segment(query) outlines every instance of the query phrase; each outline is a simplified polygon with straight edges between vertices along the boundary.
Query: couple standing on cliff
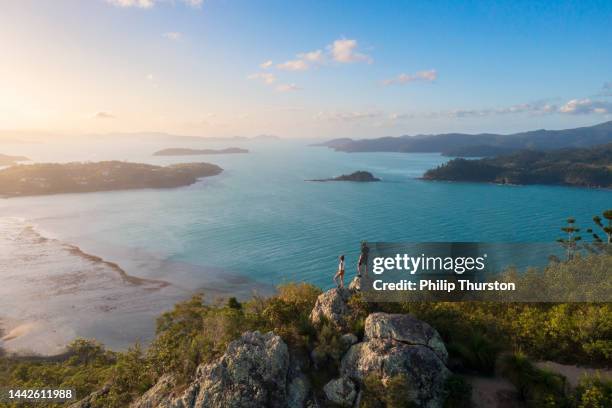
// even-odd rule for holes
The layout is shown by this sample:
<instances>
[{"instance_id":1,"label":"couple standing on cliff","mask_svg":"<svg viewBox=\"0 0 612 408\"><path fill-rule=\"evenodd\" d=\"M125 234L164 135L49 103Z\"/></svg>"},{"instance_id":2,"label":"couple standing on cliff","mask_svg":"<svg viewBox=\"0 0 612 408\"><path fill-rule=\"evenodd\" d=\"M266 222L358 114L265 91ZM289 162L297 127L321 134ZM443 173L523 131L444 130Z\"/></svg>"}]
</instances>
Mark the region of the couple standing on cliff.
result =
<instances>
[{"instance_id":1,"label":"couple standing on cliff","mask_svg":"<svg viewBox=\"0 0 612 408\"><path fill-rule=\"evenodd\" d=\"M357 267L357 277L362 277L362 270L364 270L364 276L367 276L367 268L369 249L366 243L362 241L361 246L360 254ZM337 286L337 287L344 288L345 263L345 258L343 254L339 258L338 270L335 275L333 279Z\"/></svg>"}]
</instances>

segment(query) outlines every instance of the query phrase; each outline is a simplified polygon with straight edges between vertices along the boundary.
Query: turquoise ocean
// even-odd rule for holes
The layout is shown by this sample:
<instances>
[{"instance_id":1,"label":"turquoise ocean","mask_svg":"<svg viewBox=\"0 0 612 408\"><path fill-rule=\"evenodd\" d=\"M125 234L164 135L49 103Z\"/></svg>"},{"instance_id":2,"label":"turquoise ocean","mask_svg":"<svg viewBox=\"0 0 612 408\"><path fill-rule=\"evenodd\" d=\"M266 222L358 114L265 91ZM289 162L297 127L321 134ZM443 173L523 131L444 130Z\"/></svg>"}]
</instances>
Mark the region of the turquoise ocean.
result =
<instances>
[{"instance_id":1,"label":"turquoise ocean","mask_svg":"<svg viewBox=\"0 0 612 408\"><path fill-rule=\"evenodd\" d=\"M122 347L138 339L146 341L152 334L154 317L180 299L203 290L209 297L237 295L244 298L254 292L270 292L274 286L287 282L307 282L331 288L339 254L347 256L347 280L355 271L360 241L413 242L477 241L484 242L552 242L561 236L560 228L570 215L584 228L591 226L591 217L612 206L612 191L552 186L517 186L467 183L429 182L418 179L425 171L450 159L437 154L369 153L340 153L324 147L311 147L311 141L239 142L212 144L109 141L3 146L3 153L27 155L37 162L95 161L113 159L160 164L199 161L215 162L225 170L221 175L204 179L191 186L166 190L141 190L0 199L0 227L6 239L0 239L0 278L31 273L13 286L5 284L4 319L6 332L24 320L38 322L39 333L46 334L48 325L65 327L66 334L39 352L58 350L67 337L94 336L114 347ZM139 304L128 292L121 299L115 282L99 289L86 286L88 272L78 265L91 264L91 258L73 260L74 251L64 251L68 257L55 257L49 266L44 261L55 248L47 243L43 253L24 225L60 245L68 244L120 266L129 275L168 282L176 291L141 292ZM227 147L233 146L249 148L250 154L171 157L155 157L151 153L166 147ZM56 282L84 282L63 298L45 290L45 283L28 293L27 284L51 271L52 267L67 271ZM383 180L376 183L329 182L325 183L306 181L349 173L365 169ZM14 348L39 346L41 338L32 334L29 341L26 335ZM91 273L99 273L99 282L107 282L102 274L108 265L92 265ZM79 318L69 319L71 313L80 312ZM22 292L17 299L6 296ZM91 309L82 309L90 300Z\"/></svg>"}]
</instances>

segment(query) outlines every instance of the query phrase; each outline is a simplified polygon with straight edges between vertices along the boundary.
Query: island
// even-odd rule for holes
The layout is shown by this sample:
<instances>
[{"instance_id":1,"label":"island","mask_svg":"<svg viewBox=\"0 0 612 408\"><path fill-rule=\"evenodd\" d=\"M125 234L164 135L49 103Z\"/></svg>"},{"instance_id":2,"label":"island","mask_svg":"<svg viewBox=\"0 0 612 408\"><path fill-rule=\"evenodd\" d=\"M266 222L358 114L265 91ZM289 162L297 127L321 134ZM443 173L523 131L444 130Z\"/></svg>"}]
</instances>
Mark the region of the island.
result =
<instances>
[{"instance_id":1,"label":"island","mask_svg":"<svg viewBox=\"0 0 612 408\"><path fill-rule=\"evenodd\" d=\"M0 166L10 166L23 161L27 161L31 160L26 157L20 156L14 156L2 154L0 154Z\"/></svg>"},{"instance_id":2,"label":"island","mask_svg":"<svg viewBox=\"0 0 612 408\"><path fill-rule=\"evenodd\" d=\"M395 137L386 137L367 139L340 138L317 144L314 146L324 146L338 151L351 153L356 152L389 152L412 153L440 153L446 156L457 157L475 157L496 156L526 149L546 151L562 148L585 148L612 142L612 120L598 125L571 129L553 130L542 129L511 134L496 134L492 133L472 134L454 133L423 135L406 135Z\"/></svg>"},{"instance_id":3,"label":"island","mask_svg":"<svg viewBox=\"0 0 612 408\"><path fill-rule=\"evenodd\" d=\"M357 171L350 174L338 176L333 178L308 180L308 181L319 182L341 181L364 182L377 182L381 180L373 176L370 172L364 171Z\"/></svg>"},{"instance_id":4,"label":"island","mask_svg":"<svg viewBox=\"0 0 612 408\"><path fill-rule=\"evenodd\" d=\"M189 163L177 164L163 167L154 165L116 161L105 161L101 162L77 162L61 164L55 163L48 163L25 165L17 165L0 170L0 196L9 197L72 193L153 188L170 188L191 185L201 178L220 174L224 170L215 164L205 163Z\"/></svg>"},{"instance_id":5,"label":"island","mask_svg":"<svg viewBox=\"0 0 612 408\"><path fill-rule=\"evenodd\" d=\"M169 148L158 151L154 153L154 156L173 156L196 155L204 155L227 154L240 154L249 153L249 150L241 148L233 147L222 149L201 149L179 148Z\"/></svg>"},{"instance_id":6,"label":"island","mask_svg":"<svg viewBox=\"0 0 612 408\"><path fill-rule=\"evenodd\" d=\"M612 143L585 149L568 148L545 152L540 151L526 150L493 158L487 158L471 160L460 158L454 159L436 168L429 170L423 175L423 179L430 180L479 182L487 182L505 184L537 184L560 185L601 188L612 188Z\"/></svg>"}]
</instances>

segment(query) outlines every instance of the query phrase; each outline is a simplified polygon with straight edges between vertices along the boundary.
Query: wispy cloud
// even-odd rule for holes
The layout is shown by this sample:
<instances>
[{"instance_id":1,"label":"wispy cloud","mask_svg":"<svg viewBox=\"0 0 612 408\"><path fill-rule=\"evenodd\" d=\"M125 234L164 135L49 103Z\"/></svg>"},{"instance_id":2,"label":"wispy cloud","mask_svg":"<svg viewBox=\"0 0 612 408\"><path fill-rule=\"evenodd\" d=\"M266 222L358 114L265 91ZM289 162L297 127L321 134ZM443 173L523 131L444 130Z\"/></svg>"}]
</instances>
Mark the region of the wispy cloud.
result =
<instances>
[{"instance_id":1,"label":"wispy cloud","mask_svg":"<svg viewBox=\"0 0 612 408\"><path fill-rule=\"evenodd\" d=\"M315 115L315 119L322 120L331 121L348 122L352 122L365 120L372 119L377 119L383 116L383 113L379 111L359 111L337 112L325 112L321 111Z\"/></svg>"},{"instance_id":2,"label":"wispy cloud","mask_svg":"<svg viewBox=\"0 0 612 408\"><path fill-rule=\"evenodd\" d=\"M104 111L99 111L93 115L93 118L98 119L113 119L116 117L112 113Z\"/></svg>"},{"instance_id":3,"label":"wispy cloud","mask_svg":"<svg viewBox=\"0 0 612 408\"><path fill-rule=\"evenodd\" d=\"M438 74L436 70L432 69L430 70L420 71L413 74L409 74L403 73L394 78L383 80L382 84L386 86L396 84L402 85L414 82L433 82L438 78Z\"/></svg>"},{"instance_id":4,"label":"wispy cloud","mask_svg":"<svg viewBox=\"0 0 612 408\"><path fill-rule=\"evenodd\" d=\"M184 35L180 32L165 32L164 34L163 32L163 37L173 41L177 41L181 39L183 36Z\"/></svg>"},{"instance_id":5,"label":"wispy cloud","mask_svg":"<svg viewBox=\"0 0 612 408\"><path fill-rule=\"evenodd\" d=\"M612 102L592 100L588 98L582 99L573 99L569 101L559 108L559 113L570 114L608 114L612 113Z\"/></svg>"},{"instance_id":6,"label":"wispy cloud","mask_svg":"<svg viewBox=\"0 0 612 408\"><path fill-rule=\"evenodd\" d=\"M299 87L295 84L281 84L276 87L276 91L281 92L291 92L300 90L303 89Z\"/></svg>"},{"instance_id":7,"label":"wispy cloud","mask_svg":"<svg viewBox=\"0 0 612 408\"><path fill-rule=\"evenodd\" d=\"M172 3L174 0L105 0L109 3L115 6L120 7L127 8L132 7L137 8L148 9L152 8L157 4L166 2L167 3ZM184 4L194 8L199 8L202 4L204 0L178 0Z\"/></svg>"},{"instance_id":8,"label":"wispy cloud","mask_svg":"<svg viewBox=\"0 0 612 408\"><path fill-rule=\"evenodd\" d=\"M315 64L320 64L324 63L325 59L325 58L324 54L322 50L314 50L316 51L312 51L298 54L298 57L307 62Z\"/></svg>"},{"instance_id":9,"label":"wispy cloud","mask_svg":"<svg viewBox=\"0 0 612 408\"><path fill-rule=\"evenodd\" d=\"M357 51L358 45L357 40L351 39L337 39L327 47L334 61L341 63L346 63L363 62L372 63L373 59L367 55Z\"/></svg>"},{"instance_id":10,"label":"wispy cloud","mask_svg":"<svg viewBox=\"0 0 612 408\"><path fill-rule=\"evenodd\" d=\"M276 69L288 71L303 71L326 64L330 61L335 61L341 63L346 63L363 62L372 63L373 59L369 56L357 51L358 45L357 40L351 39L338 39L326 47L326 52L320 49L296 54L295 58L275 65ZM267 69L271 68L274 64L270 60L260 64L260 68Z\"/></svg>"},{"instance_id":11,"label":"wispy cloud","mask_svg":"<svg viewBox=\"0 0 612 408\"><path fill-rule=\"evenodd\" d=\"M258 73L252 74L247 77L250 80L257 80L261 81L266 84L270 85L277 81L275 80L277 79L275 75L271 73L263 72Z\"/></svg>"},{"instance_id":12,"label":"wispy cloud","mask_svg":"<svg viewBox=\"0 0 612 408\"><path fill-rule=\"evenodd\" d=\"M308 64L304 61L300 59L296 59L298 60L293 60L287 61L276 66L278 69L292 71L301 71L305 70L309 68Z\"/></svg>"}]
</instances>

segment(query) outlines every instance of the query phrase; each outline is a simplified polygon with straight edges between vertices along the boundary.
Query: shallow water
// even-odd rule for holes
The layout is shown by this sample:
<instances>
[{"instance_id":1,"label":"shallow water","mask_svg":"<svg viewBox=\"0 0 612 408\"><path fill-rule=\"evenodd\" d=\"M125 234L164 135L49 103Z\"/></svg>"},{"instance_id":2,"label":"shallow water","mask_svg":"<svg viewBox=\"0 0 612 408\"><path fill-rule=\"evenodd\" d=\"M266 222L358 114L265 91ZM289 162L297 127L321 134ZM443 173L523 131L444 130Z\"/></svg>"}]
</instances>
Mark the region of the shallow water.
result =
<instances>
[{"instance_id":1,"label":"shallow water","mask_svg":"<svg viewBox=\"0 0 612 408\"><path fill-rule=\"evenodd\" d=\"M346 254L348 278L352 275L360 240L406 242L435 241L548 242L560 237L560 228L568 216L576 216L579 226L590 226L592 216L612 206L612 191L548 186L505 186L486 184L427 182L418 179L424 171L449 160L437 154L365 153L340 153L321 147L309 147L306 142L231 142L232 146L249 148L250 154L214 156L155 157L150 154L163 147L200 147L181 143L124 143L120 146L106 142L83 144L5 146L3 153L25 154L38 161L59 161L116 159L163 164L192 161L210 161L226 169L222 175L205 179L192 186L169 190L146 190L15 198L0 201L0 217L21 217L41 234L78 246L84 251L117 263L130 275L167 281L186 292L202 289L212 293L221 284L224 293L240 290L260 284L259 289L289 281L306 281L325 287L331 286L337 255ZM384 181L377 183L317 183L304 181L348 173L357 170L367 170Z\"/></svg>"}]
</instances>

